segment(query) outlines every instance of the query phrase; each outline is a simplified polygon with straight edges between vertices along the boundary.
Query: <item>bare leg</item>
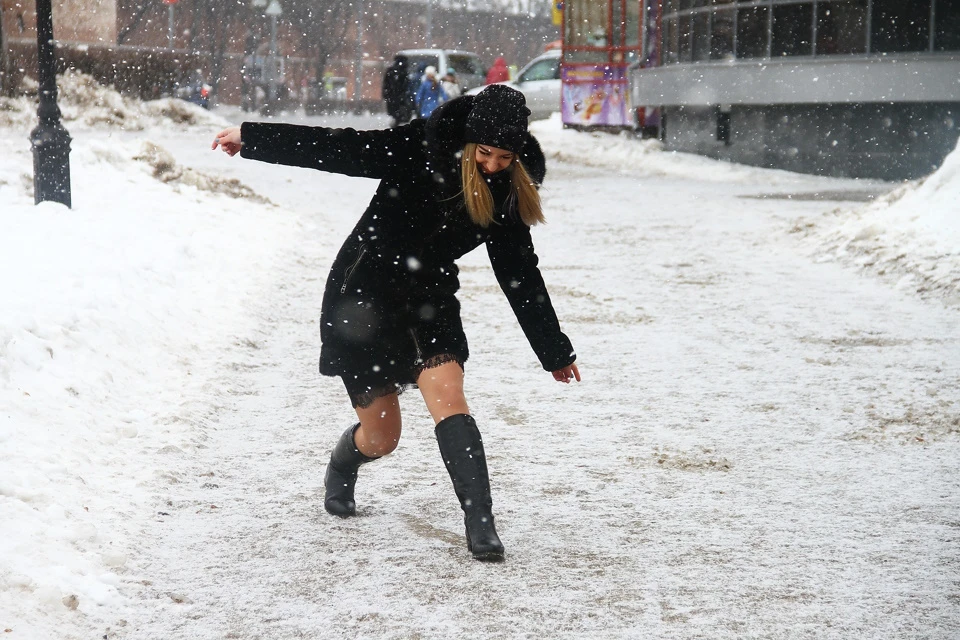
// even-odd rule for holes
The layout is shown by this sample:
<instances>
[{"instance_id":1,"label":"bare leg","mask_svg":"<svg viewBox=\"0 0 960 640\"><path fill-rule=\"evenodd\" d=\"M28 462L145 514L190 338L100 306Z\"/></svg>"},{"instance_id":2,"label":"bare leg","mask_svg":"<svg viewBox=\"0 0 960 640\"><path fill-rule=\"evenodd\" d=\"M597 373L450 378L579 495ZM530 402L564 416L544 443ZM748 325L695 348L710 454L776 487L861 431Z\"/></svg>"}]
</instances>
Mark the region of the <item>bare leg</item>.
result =
<instances>
[{"instance_id":1,"label":"bare leg","mask_svg":"<svg viewBox=\"0 0 960 640\"><path fill-rule=\"evenodd\" d=\"M356 412L360 421L360 426L354 434L354 442L356 447L363 455L373 458L385 456L396 449L401 434L402 426L400 407L397 393L393 393L376 399L370 406L365 408L357 407Z\"/></svg>"},{"instance_id":2,"label":"bare leg","mask_svg":"<svg viewBox=\"0 0 960 640\"><path fill-rule=\"evenodd\" d=\"M375 399L369 407L356 409L361 424L348 428L341 436L334 448L324 477L325 495L324 506L329 513L342 517L354 516L356 512L354 492L360 466L392 452L397 446L401 429L401 418L397 393Z\"/></svg>"},{"instance_id":3,"label":"bare leg","mask_svg":"<svg viewBox=\"0 0 960 640\"><path fill-rule=\"evenodd\" d=\"M480 433L466 403L463 387L464 376L462 368L454 361L436 367L424 370L417 381L426 404L437 426L435 430L441 454L464 513L465 531L468 549L477 560L502 561L504 557L504 547L496 532L492 512L492 502L486 458Z\"/></svg>"},{"instance_id":4,"label":"bare leg","mask_svg":"<svg viewBox=\"0 0 960 640\"><path fill-rule=\"evenodd\" d=\"M460 365L454 360L432 368L425 369L417 379L417 383L429 411L434 420L435 424L450 416L470 413L464 394L464 372Z\"/></svg>"}]
</instances>

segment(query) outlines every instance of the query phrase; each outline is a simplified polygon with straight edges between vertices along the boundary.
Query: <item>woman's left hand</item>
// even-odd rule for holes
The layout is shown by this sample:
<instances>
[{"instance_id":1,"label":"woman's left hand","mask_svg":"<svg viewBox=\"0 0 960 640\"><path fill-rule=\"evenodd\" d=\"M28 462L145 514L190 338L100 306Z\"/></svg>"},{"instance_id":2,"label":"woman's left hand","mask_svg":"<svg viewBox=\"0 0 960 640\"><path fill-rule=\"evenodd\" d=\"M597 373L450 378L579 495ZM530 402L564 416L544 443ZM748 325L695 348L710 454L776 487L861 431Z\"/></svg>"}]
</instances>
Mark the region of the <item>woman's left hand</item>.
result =
<instances>
[{"instance_id":1,"label":"woman's left hand","mask_svg":"<svg viewBox=\"0 0 960 640\"><path fill-rule=\"evenodd\" d=\"M570 383L574 378L578 383L582 380L577 365L574 363L566 367L553 371L552 374L556 381L566 383Z\"/></svg>"}]
</instances>

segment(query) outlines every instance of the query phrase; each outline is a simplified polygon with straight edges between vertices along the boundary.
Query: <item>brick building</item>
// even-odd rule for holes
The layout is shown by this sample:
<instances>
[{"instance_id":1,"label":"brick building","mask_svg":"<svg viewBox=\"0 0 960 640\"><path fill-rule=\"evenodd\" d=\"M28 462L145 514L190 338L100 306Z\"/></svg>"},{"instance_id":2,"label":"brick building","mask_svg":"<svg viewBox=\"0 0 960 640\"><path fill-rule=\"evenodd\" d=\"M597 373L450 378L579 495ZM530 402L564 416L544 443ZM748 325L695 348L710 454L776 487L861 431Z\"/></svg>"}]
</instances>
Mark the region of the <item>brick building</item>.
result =
<instances>
[{"instance_id":1,"label":"brick building","mask_svg":"<svg viewBox=\"0 0 960 640\"><path fill-rule=\"evenodd\" d=\"M165 92L172 83L198 68L215 83L219 101L237 104L241 93L241 65L251 48L263 47L269 33L269 22L252 3L241 4L219 0L180 0L173 8L172 30L168 5L140 0L54 0L54 30L60 67L77 67L125 90L147 96ZM476 51L488 65L500 54L512 64L523 64L560 35L547 14L535 17L487 11L471 12L433 7L428 16L425 1L367 0L357 4L342 0L351 12L362 6L362 13L341 16L342 37L321 57L307 33L293 26L285 13L277 22L278 53L284 58L284 82L293 89L317 75L320 59L325 61L323 72L346 78L348 99L377 103L380 98L380 78L395 50L427 46L428 31L433 46ZM12 91L37 63L34 0L0 0L0 49L5 53L0 69L5 90Z\"/></svg>"}]
</instances>

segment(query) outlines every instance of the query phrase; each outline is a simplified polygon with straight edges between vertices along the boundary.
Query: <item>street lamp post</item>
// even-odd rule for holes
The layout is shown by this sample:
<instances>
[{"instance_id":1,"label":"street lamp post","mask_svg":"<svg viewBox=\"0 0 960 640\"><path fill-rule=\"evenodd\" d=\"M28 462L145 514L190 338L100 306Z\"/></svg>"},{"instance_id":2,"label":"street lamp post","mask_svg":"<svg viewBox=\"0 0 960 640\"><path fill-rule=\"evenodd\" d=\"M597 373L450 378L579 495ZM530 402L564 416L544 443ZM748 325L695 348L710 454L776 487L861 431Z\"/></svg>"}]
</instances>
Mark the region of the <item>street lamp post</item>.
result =
<instances>
[{"instance_id":1,"label":"street lamp post","mask_svg":"<svg viewBox=\"0 0 960 640\"><path fill-rule=\"evenodd\" d=\"M359 110L362 104L363 96L363 62L364 12L363 0L357 0L357 8L356 29L357 33L356 40L355 53L356 63L354 72L355 78L355 94L354 98L356 102L355 108Z\"/></svg>"},{"instance_id":2,"label":"street lamp post","mask_svg":"<svg viewBox=\"0 0 960 640\"><path fill-rule=\"evenodd\" d=\"M174 47L174 40L175 18L174 8L178 1L179 0L162 0L168 7L168 48L172 50Z\"/></svg>"},{"instance_id":3,"label":"street lamp post","mask_svg":"<svg viewBox=\"0 0 960 640\"><path fill-rule=\"evenodd\" d=\"M38 54L39 98L38 116L39 122L30 135L34 160L34 182L35 202L52 201L71 207L71 192L69 158L71 137L60 121L61 113L57 103L57 90L55 70L52 11L52 0L36 0Z\"/></svg>"},{"instance_id":4,"label":"street lamp post","mask_svg":"<svg viewBox=\"0 0 960 640\"><path fill-rule=\"evenodd\" d=\"M433 42L432 30L433 26L433 0L426 0L426 16L425 20L426 24L426 28L425 39L427 48L433 48Z\"/></svg>"},{"instance_id":5,"label":"street lamp post","mask_svg":"<svg viewBox=\"0 0 960 640\"><path fill-rule=\"evenodd\" d=\"M267 97L268 108L272 115L277 103L277 37L277 18L282 15L282 8L278 0L270 0L269 4L265 10L265 14L271 19L271 32L269 56L268 99Z\"/></svg>"},{"instance_id":6,"label":"street lamp post","mask_svg":"<svg viewBox=\"0 0 960 640\"><path fill-rule=\"evenodd\" d=\"M4 43L4 21L2 8L0 11L0 96L6 96L7 74L7 60L6 47Z\"/></svg>"}]
</instances>

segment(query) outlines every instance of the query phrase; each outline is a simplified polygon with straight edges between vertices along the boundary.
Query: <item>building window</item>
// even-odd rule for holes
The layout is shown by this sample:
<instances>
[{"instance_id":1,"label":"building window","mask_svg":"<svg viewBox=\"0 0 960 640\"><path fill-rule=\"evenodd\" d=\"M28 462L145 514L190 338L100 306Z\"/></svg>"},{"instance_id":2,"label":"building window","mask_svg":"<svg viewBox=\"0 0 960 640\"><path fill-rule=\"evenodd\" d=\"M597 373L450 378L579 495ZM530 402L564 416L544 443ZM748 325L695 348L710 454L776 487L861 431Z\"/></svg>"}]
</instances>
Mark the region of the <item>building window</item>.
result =
<instances>
[{"instance_id":1,"label":"building window","mask_svg":"<svg viewBox=\"0 0 960 640\"><path fill-rule=\"evenodd\" d=\"M736 57L741 58L758 58L767 56L768 14L768 6L755 6L753 7L739 9L737 14L736 47Z\"/></svg>"},{"instance_id":2,"label":"building window","mask_svg":"<svg viewBox=\"0 0 960 640\"><path fill-rule=\"evenodd\" d=\"M640 44L641 3L634 0L626 0L626 30L624 44L628 47L638 47Z\"/></svg>"},{"instance_id":3,"label":"building window","mask_svg":"<svg viewBox=\"0 0 960 640\"><path fill-rule=\"evenodd\" d=\"M816 55L857 54L866 53L866 30L867 0L847 0L819 3L817 15L817 30Z\"/></svg>"},{"instance_id":4,"label":"building window","mask_svg":"<svg viewBox=\"0 0 960 640\"><path fill-rule=\"evenodd\" d=\"M674 17L673 19L664 20L663 25L664 36L666 45L665 48L665 63L675 63L679 61L678 58L679 44L677 28L677 21Z\"/></svg>"},{"instance_id":5,"label":"building window","mask_svg":"<svg viewBox=\"0 0 960 640\"><path fill-rule=\"evenodd\" d=\"M931 0L873 0L871 20L871 52L883 53L921 51L929 50Z\"/></svg>"},{"instance_id":6,"label":"building window","mask_svg":"<svg viewBox=\"0 0 960 640\"><path fill-rule=\"evenodd\" d=\"M565 33L565 43L576 46L589 46L606 47L610 36L607 31L607 3L587 2L580 2L565 2L565 9L566 14L564 23Z\"/></svg>"},{"instance_id":7,"label":"building window","mask_svg":"<svg viewBox=\"0 0 960 640\"><path fill-rule=\"evenodd\" d=\"M712 60L771 58L790 56L850 55L879 53L960 51L960 0L661 0L663 23L663 59L665 63L685 63ZM647 0L616 0L627 2L639 2Z\"/></svg>"},{"instance_id":8,"label":"building window","mask_svg":"<svg viewBox=\"0 0 960 640\"><path fill-rule=\"evenodd\" d=\"M717 10L713 15L711 30L711 59L730 59L734 57L734 24L735 10Z\"/></svg>"},{"instance_id":9,"label":"building window","mask_svg":"<svg viewBox=\"0 0 960 640\"><path fill-rule=\"evenodd\" d=\"M683 14L678 19L678 29L677 27L679 42L679 62L683 63L692 61L692 49L691 32L692 16L689 14Z\"/></svg>"},{"instance_id":10,"label":"building window","mask_svg":"<svg viewBox=\"0 0 960 640\"><path fill-rule=\"evenodd\" d=\"M813 4L788 4L786 5L777 5L773 7L773 21L771 39L771 56L808 56L813 54Z\"/></svg>"},{"instance_id":11,"label":"building window","mask_svg":"<svg viewBox=\"0 0 960 640\"><path fill-rule=\"evenodd\" d=\"M692 53L694 61L701 61L710 59L710 12L700 12L693 15L693 24L692 45L693 49Z\"/></svg>"},{"instance_id":12,"label":"building window","mask_svg":"<svg viewBox=\"0 0 960 640\"><path fill-rule=\"evenodd\" d=\"M936 0L935 9L935 31L934 50L939 51L960 51L960 0Z\"/></svg>"},{"instance_id":13,"label":"building window","mask_svg":"<svg viewBox=\"0 0 960 640\"><path fill-rule=\"evenodd\" d=\"M630 0L608 0L610 4L612 21L611 20L612 36L610 44L613 46L621 46L625 38L625 21L623 20L625 8L622 3Z\"/></svg>"}]
</instances>

